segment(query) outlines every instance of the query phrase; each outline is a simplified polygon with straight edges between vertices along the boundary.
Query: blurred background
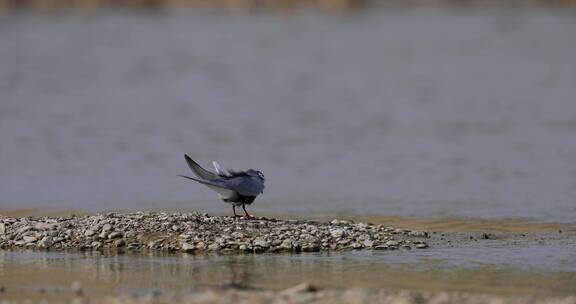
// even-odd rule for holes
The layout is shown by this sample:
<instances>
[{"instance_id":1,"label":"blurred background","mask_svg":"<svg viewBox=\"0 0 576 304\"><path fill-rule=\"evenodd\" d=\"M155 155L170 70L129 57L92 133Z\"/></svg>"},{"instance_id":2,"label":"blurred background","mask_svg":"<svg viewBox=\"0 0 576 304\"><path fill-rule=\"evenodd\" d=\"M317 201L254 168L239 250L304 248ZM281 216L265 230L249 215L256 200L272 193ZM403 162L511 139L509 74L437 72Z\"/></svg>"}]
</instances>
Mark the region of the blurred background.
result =
<instances>
[{"instance_id":1,"label":"blurred background","mask_svg":"<svg viewBox=\"0 0 576 304\"><path fill-rule=\"evenodd\" d=\"M100 0L2 0L0 6L0 211L22 210L81 211L141 210L192 211L228 214L232 211L207 188L175 176L189 173L182 154L186 153L207 167L215 159L224 167L262 170L266 176L266 191L249 209L253 214L320 214L489 219L526 219L542 222L569 222L576 216L576 1L454 1L312 0Z\"/></svg>"}]
</instances>

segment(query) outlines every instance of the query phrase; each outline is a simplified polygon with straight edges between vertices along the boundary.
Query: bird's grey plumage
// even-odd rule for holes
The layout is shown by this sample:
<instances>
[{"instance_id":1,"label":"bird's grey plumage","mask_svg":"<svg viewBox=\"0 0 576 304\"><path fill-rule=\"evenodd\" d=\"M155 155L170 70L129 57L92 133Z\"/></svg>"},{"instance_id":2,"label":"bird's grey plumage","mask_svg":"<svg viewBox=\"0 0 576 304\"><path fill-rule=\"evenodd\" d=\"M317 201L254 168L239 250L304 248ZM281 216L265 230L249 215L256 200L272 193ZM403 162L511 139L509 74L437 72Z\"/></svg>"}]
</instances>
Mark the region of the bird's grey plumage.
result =
<instances>
[{"instance_id":1,"label":"bird's grey plumage","mask_svg":"<svg viewBox=\"0 0 576 304\"><path fill-rule=\"evenodd\" d=\"M189 157L190 156L185 155L185 159L188 165L193 172L200 178L204 180L212 180L218 178L218 175L203 168L197 163Z\"/></svg>"},{"instance_id":2,"label":"bird's grey plumage","mask_svg":"<svg viewBox=\"0 0 576 304\"><path fill-rule=\"evenodd\" d=\"M230 189L225 186L218 183L199 179L183 175L177 175L179 176L196 181L203 184L207 186L219 194L221 198L229 199L235 196L235 191Z\"/></svg>"},{"instance_id":3,"label":"bird's grey plumage","mask_svg":"<svg viewBox=\"0 0 576 304\"><path fill-rule=\"evenodd\" d=\"M244 171L222 170L217 162L213 162L216 173L204 169L187 155L185 155L186 163L198 178L181 175L179 176L196 181L205 185L219 194L220 198L224 201L233 205L234 215L236 206L242 206L247 216L249 216L245 209L245 205L250 205L259 194L263 193L265 179L263 174L259 171L252 169Z\"/></svg>"}]
</instances>

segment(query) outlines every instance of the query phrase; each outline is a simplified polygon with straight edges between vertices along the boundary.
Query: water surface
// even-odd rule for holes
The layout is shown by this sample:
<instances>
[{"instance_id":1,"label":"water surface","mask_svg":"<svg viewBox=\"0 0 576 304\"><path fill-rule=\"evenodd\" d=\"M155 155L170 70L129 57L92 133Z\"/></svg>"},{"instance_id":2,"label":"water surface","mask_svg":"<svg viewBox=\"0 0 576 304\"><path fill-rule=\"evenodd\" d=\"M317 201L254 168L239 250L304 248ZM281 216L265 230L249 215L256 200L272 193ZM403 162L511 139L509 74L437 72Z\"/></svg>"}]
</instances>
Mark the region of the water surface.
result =
<instances>
[{"instance_id":1,"label":"water surface","mask_svg":"<svg viewBox=\"0 0 576 304\"><path fill-rule=\"evenodd\" d=\"M34 208L89 211L158 209L231 213L208 189L175 176L188 172L182 157L186 152L206 166L213 160L237 169L258 168L267 175L267 189L252 207L257 214L284 213L327 213L421 217L466 217L488 219L520 218L546 222L573 222L576 215L576 19L572 13L537 10L503 10L394 10L334 15L310 12L292 15L160 14L110 12L86 16L21 14L1 15L0 21L0 211Z\"/></svg>"},{"instance_id":2,"label":"water surface","mask_svg":"<svg viewBox=\"0 0 576 304\"><path fill-rule=\"evenodd\" d=\"M109 255L97 253L37 252L0 252L0 283L12 294L36 292L41 289L52 292L69 292L72 282L79 282L89 294L146 293L155 290L165 292L184 292L206 287L235 286L278 290L306 281L325 287L406 289L438 291L483 292L494 294L557 295L574 293L576 278L576 257L572 254L576 248L573 244L555 244L547 246L528 245L516 246L476 246L445 248L429 250L371 251L285 255L276 254L231 256L227 255L190 255L186 254L156 255L127 254L119 255Z\"/></svg>"}]
</instances>

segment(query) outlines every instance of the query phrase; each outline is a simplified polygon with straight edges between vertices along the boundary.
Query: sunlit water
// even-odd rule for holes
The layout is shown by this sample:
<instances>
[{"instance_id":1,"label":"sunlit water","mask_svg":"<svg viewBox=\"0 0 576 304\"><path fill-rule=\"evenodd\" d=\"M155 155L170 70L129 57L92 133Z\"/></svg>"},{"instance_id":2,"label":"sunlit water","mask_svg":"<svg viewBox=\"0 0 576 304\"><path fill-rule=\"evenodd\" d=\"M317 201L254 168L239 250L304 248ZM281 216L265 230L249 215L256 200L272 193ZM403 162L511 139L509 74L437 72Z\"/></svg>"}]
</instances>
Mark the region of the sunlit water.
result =
<instances>
[{"instance_id":1,"label":"sunlit water","mask_svg":"<svg viewBox=\"0 0 576 304\"><path fill-rule=\"evenodd\" d=\"M524 218L546 221L570 222L576 218L576 19L573 14L548 11L393 11L333 15L316 13L235 15L219 14L152 14L106 13L80 16L11 14L0 16L0 210L36 208L89 211L159 209L231 213L210 190L175 176L189 173L182 155L187 152L204 165L216 159L225 167L262 169L267 178L265 194L250 207L254 213L333 213L423 217Z\"/></svg>"}]
</instances>

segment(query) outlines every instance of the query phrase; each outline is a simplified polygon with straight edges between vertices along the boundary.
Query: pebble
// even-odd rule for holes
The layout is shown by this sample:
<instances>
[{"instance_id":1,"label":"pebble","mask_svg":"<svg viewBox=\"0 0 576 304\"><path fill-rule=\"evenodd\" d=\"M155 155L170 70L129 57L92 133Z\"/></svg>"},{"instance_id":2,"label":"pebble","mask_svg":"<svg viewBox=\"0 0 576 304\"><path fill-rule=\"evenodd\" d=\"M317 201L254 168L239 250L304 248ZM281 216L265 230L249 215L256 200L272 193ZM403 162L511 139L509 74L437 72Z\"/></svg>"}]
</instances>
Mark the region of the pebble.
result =
<instances>
[{"instance_id":1,"label":"pebble","mask_svg":"<svg viewBox=\"0 0 576 304\"><path fill-rule=\"evenodd\" d=\"M270 247L270 243L264 239L262 238L256 238L253 243L254 246L258 246L263 248L267 248Z\"/></svg>"},{"instance_id":2,"label":"pebble","mask_svg":"<svg viewBox=\"0 0 576 304\"><path fill-rule=\"evenodd\" d=\"M399 242L391 240L389 242L388 240L385 244L386 246L391 247L397 247L399 244Z\"/></svg>"},{"instance_id":3,"label":"pebble","mask_svg":"<svg viewBox=\"0 0 576 304\"><path fill-rule=\"evenodd\" d=\"M365 239L363 243L365 247L373 247L374 243L374 241L370 240L367 239L366 241Z\"/></svg>"},{"instance_id":4,"label":"pebble","mask_svg":"<svg viewBox=\"0 0 576 304\"><path fill-rule=\"evenodd\" d=\"M24 242L27 243L32 243L37 241L37 238L32 236L24 236L23 239Z\"/></svg>"},{"instance_id":5,"label":"pebble","mask_svg":"<svg viewBox=\"0 0 576 304\"><path fill-rule=\"evenodd\" d=\"M112 226L110 224L107 224L103 225L101 232L102 230L102 233L108 232L112 230Z\"/></svg>"},{"instance_id":6,"label":"pebble","mask_svg":"<svg viewBox=\"0 0 576 304\"><path fill-rule=\"evenodd\" d=\"M110 239L121 238L123 235L123 233L119 232L113 232L108 235L108 239Z\"/></svg>"},{"instance_id":7,"label":"pebble","mask_svg":"<svg viewBox=\"0 0 576 304\"><path fill-rule=\"evenodd\" d=\"M293 240L289 238L290 239L286 239L280 244L280 248L290 250L292 247Z\"/></svg>"},{"instance_id":8,"label":"pebble","mask_svg":"<svg viewBox=\"0 0 576 304\"><path fill-rule=\"evenodd\" d=\"M142 250L171 251L179 250L183 252L198 254L209 251L214 252L241 253L286 252L309 252L351 250L384 250L418 248L428 248L428 244L422 241L428 234L423 231L412 231L365 223L358 223L342 220L334 220L330 222L319 222L303 220L284 220L259 218L255 220L235 219L225 216L211 216L199 213L135 212L137 213L112 213L101 215L57 217L32 217L16 218L0 216L0 248L16 248L106 250L116 250L121 247L134 251Z\"/></svg>"},{"instance_id":9,"label":"pebble","mask_svg":"<svg viewBox=\"0 0 576 304\"><path fill-rule=\"evenodd\" d=\"M38 243L38 247L43 248L50 248L54 243L53 238L50 236L46 236L43 238Z\"/></svg>"},{"instance_id":10,"label":"pebble","mask_svg":"<svg viewBox=\"0 0 576 304\"><path fill-rule=\"evenodd\" d=\"M415 237L419 237L428 238L429 236L427 232L423 231L412 231L408 234L411 236Z\"/></svg>"},{"instance_id":11,"label":"pebble","mask_svg":"<svg viewBox=\"0 0 576 304\"><path fill-rule=\"evenodd\" d=\"M342 238L340 237L344 236L344 230L339 228L335 229L330 230L330 233L333 238Z\"/></svg>"},{"instance_id":12,"label":"pebble","mask_svg":"<svg viewBox=\"0 0 576 304\"><path fill-rule=\"evenodd\" d=\"M221 247L218 243L213 243L208 246L208 249L212 251L218 251L222 248Z\"/></svg>"},{"instance_id":13,"label":"pebble","mask_svg":"<svg viewBox=\"0 0 576 304\"><path fill-rule=\"evenodd\" d=\"M280 293L283 295L290 295L298 293L309 292L314 292L318 291L319 288L309 283L305 282L300 284L299 284L284 290Z\"/></svg>"},{"instance_id":14,"label":"pebble","mask_svg":"<svg viewBox=\"0 0 576 304\"><path fill-rule=\"evenodd\" d=\"M181 244L181 247L182 251L189 253L193 252L196 249L195 246L189 243L184 242L184 243Z\"/></svg>"}]
</instances>

